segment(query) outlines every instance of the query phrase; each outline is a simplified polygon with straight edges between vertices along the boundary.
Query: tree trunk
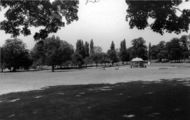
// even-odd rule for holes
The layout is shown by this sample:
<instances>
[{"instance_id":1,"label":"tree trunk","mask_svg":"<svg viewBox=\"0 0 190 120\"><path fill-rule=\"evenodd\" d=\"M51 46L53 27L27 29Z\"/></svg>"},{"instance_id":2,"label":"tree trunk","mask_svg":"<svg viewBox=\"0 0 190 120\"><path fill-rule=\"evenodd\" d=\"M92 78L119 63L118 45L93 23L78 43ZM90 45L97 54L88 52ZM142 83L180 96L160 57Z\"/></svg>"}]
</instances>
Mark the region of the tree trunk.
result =
<instances>
[{"instance_id":1,"label":"tree trunk","mask_svg":"<svg viewBox=\"0 0 190 120\"><path fill-rule=\"evenodd\" d=\"M53 73L55 68L54 67L56 66L52 65L52 71Z\"/></svg>"}]
</instances>

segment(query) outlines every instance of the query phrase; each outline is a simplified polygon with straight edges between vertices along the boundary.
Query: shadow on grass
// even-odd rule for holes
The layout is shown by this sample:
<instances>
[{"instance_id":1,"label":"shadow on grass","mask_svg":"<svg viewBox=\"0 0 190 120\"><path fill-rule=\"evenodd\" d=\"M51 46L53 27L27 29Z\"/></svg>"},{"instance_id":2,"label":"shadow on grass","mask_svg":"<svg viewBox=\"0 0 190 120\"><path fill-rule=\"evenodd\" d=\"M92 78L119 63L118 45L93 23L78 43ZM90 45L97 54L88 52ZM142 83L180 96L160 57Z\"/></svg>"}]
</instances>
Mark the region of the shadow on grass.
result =
<instances>
[{"instance_id":1,"label":"shadow on grass","mask_svg":"<svg viewBox=\"0 0 190 120\"><path fill-rule=\"evenodd\" d=\"M167 80L166 79L159 81L138 81L125 83L109 84L78 85L66 86L58 86L50 87L40 90L26 92L12 93L0 96L0 120L124 120L128 119L135 120L190 120L190 78L183 79L175 78L177 79Z\"/></svg>"}]
</instances>

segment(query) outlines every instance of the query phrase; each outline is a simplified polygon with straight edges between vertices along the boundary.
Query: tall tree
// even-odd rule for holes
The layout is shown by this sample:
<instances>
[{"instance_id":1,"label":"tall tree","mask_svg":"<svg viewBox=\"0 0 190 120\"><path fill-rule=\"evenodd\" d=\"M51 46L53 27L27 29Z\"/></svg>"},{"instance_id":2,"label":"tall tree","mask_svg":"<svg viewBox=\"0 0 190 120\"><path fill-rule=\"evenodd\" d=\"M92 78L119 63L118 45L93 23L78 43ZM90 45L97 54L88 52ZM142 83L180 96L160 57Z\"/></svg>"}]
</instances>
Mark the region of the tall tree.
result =
<instances>
[{"instance_id":1,"label":"tall tree","mask_svg":"<svg viewBox=\"0 0 190 120\"><path fill-rule=\"evenodd\" d=\"M151 58L153 59L157 59L158 58L157 54L158 56L159 50L157 45L152 45L151 48Z\"/></svg>"},{"instance_id":2,"label":"tall tree","mask_svg":"<svg viewBox=\"0 0 190 120\"><path fill-rule=\"evenodd\" d=\"M94 45L93 38L90 42L90 55L92 56L94 53Z\"/></svg>"},{"instance_id":3,"label":"tall tree","mask_svg":"<svg viewBox=\"0 0 190 120\"><path fill-rule=\"evenodd\" d=\"M5 66L4 56L3 52L4 54L3 50L3 49L4 48L0 47L0 65L1 71L2 73Z\"/></svg>"},{"instance_id":4,"label":"tall tree","mask_svg":"<svg viewBox=\"0 0 190 120\"><path fill-rule=\"evenodd\" d=\"M168 51L166 47L166 42L164 41L160 41L158 45L157 46L158 51L157 56L157 57L159 60L160 63L161 61L162 63L163 59L168 59Z\"/></svg>"},{"instance_id":5,"label":"tall tree","mask_svg":"<svg viewBox=\"0 0 190 120\"><path fill-rule=\"evenodd\" d=\"M94 46L93 49L93 53L91 57L93 61L96 65L97 68L99 62L100 63L101 63L103 55L102 57L103 54L102 49L100 46Z\"/></svg>"},{"instance_id":6,"label":"tall tree","mask_svg":"<svg viewBox=\"0 0 190 120\"><path fill-rule=\"evenodd\" d=\"M152 53L152 49L151 51L152 46L151 48L151 43L149 43L148 50L148 60L151 61L152 57L151 59L152 54L151 56Z\"/></svg>"},{"instance_id":7,"label":"tall tree","mask_svg":"<svg viewBox=\"0 0 190 120\"><path fill-rule=\"evenodd\" d=\"M110 50L115 50L115 45L113 41L111 43Z\"/></svg>"},{"instance_id":8,"label":"tall tree","mask_svg":"<svg viewBox=\"0 0 190 120\"><path fill-rule=\"evenodd\" d=\"M79 67L77 68L82 68L83 63L84 65L84 60L82 56L82 55L77 52L75 52L72 56L72 60L73 64L77 65Z\"/></svg>"},{"instance_id":9,"label":"tall tree","mask_svg":"<svg viewBox=\"0 0 190 120\"><path fill-rule=\"evenodd\" d=\"M45 57L46 53L45 55L44 41L38 41L34 46L32 49L31 54L32 58L34 62L33 65L36 66L44 65L45 63L46 55Z\"/></svg>"},{"instance_id":10,"label":"tall tree","mask_svg":"<svg viewBox=\"0 0 190 120\"><path fill-rule=\"evenodd\" d=\"M85 58L85 49L84 45L83 40L77 40L76 45L76 51L74 52L76 52L82 56L82 58Z\"/></svg>"},{"instance_id":11,"label":"tall tree","mask_svg":"<svg viewBox=\"0 0 190 120\"><path fill-rule=\"evenodd\" d=\"M167 57L171 60L176 60L174 61L179 62L180 60L181 58L182 60L183 54L182 45L181 47L180 42L178 38L173 38L171 41L167 42L166 46L167 48L169 57Z\"/></svg>"},{"instance_id":12,"label":"tall tree","mask_svg":"<svg viewBox=\"0 0 190 120\"><path fill-rule=\"evenodd\" d=\"M115 45L113 41L112 42L110 48L107 53L109 58L110 58L112 65L116 62L118 62L119 58L118 60L118 56L117 53L115 49Z\"/></svg>"},{"instance_id":13,"label":"tall tree","mask_svg":"<svg viewBox=\"0 0 190 120\"><path fill-rule=\"evenodd\" d=\"M85 57L89 57L89 44L86 40L84 47L85 53Z\"/></svg>"},{"instance_id":14,"label":"tall tree","mask_svg":"<svg viewBox=\"0 0 190 120\"><path fill-rule=\"evenodd\" d=\"M141 37L140 38L134 39L132 41L132 53L133 57L141 57L139 58L147 59L147 46L145 45L146 41Z\"/></svg>"},{"instance_id":15,"label":"tall tree","mask_svg":"<svg viewBox=\"0 0 190 120\"><path fill-rule=\"evenodd\" d=\"M8 0L1 0L0 3L0 8L4 7L8 9L5 13L6 20L0 22L0 29L6 31L4 32L12 34L14 37L21 34L26 35L30 35L31 33L30 27L32 26L37 27L42 27L40 31L35 33L34 37L36 40L41 39L43 39L47 37L49 33L53 33L57 32L58 29L65 26L65 24L69 24L73 21L78 19L77 12L78 14L78 7L79 1L77 0L55 0L52 2L49 0L12 0L14 1ZM65 18L64 21L61 19Z\"/></svg>"},{"instance_id":16,"label":"tall tree","mask_svg":"<svg viewBox=\"0 0 190 120\"><path fill-rule=\"evenodd\" d=\"M22 68L28 68L32 63L29 53L29 49L28 51L25 47L25 44L19 39L7 39L4 45L3 46L3 53L2 53L4 57L3 59L4 61L5 67L6 67L12 71L14 71L14 73L17 69Z\"/></svg>"},{"instance_id":17,"label":"tall tree","mask_svg":"<svg viewBox=\"0 0 190 120\"><path fill-rule=\"evenodd\" d=\"M73 48L74 47L65 41L63 41L58 37L53 36L48 38L47 38L43 41L42 42L41 40L42 44L36 43L35 47L38 48L42 48L43 52L45 53L42 53L42 51L38 51L42 49L33 49L35 51L31 52L33 53L33 56L37 56L36 59L36 60L41 59L39 60L44 59L43 63L44 62L46 62L41 64L46 64L52 66L52 71L53 73L56 65L61 65L67 61L72 59L71 58L71 57L74 51ZM40 58L43 57L45 58ZM39 55L40 54L42 55Z\"/></svg>"},{"instance_id":18,"label":"tall tree","mask_svg":"<svg viewBox=\"0 0 190 120\"><path fill-rule=\"evenodd\" d=\"M190 53L190 51L188 49L189 42L188 44L189 40L188 42L189 37L188 39L189 36L187 35L182 35L180 39L180 43L182 44L180 44L182 48L183 54L183 59L187 59L189 57Z\"/></svg>"},{"instance_id":19,"label":"tall tree","mask_svg":"<svg viewBox=\"0 0 190 120\"><path fill-rule=\"evenodd\" d=\"M119 51L120 58L122 62L127 61L129 61L129 53L127 51L126 43L125 38L122 42L121 40L120 47L120 53Z\"/></svg>"}]
</instances>

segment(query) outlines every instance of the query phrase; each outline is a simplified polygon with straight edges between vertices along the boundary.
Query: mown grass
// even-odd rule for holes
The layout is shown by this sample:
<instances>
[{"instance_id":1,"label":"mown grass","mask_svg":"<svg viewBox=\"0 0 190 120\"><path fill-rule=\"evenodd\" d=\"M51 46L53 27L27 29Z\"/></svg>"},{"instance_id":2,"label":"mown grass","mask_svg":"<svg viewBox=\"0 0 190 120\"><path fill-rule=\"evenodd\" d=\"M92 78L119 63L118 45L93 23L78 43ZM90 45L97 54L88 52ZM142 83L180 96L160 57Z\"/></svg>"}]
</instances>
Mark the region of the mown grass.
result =
<instances>
[{"instance_id":1,"label":"mown grass","mask_svg":"<svg viewBox=\"0 0 190 120\"><path fill-rule=\"evenodd\" d=\"M128 119L135 120L190 120L190 80L188 77L186 80L178 79L172 80L150 81L138 81L125 83L109 84L78 85L68 86L56 86L34 91L14 93L4 95L0 96L0 120L124 120Z\"/></svg>"}]
</instances>

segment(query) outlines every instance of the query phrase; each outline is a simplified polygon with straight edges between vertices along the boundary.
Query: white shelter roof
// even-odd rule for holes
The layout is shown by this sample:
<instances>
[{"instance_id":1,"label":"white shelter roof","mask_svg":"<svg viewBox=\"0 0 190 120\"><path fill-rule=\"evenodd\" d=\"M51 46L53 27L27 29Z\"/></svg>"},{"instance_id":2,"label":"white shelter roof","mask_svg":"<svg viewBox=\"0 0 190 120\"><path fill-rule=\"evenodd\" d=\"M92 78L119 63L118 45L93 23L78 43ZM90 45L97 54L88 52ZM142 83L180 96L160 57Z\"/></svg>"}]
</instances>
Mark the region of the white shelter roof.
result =
<instances>
[{"instance_id":1,"label":"white shelter roof","mask_svg":"<svg viewBox=\"0 0 190 120\"><path fill-rule=\"evenodd\" d=\"M134 58L130 61L136 62L145 61L141 58L135 57L137 58Z\"/></svg>"}]
</instances>

